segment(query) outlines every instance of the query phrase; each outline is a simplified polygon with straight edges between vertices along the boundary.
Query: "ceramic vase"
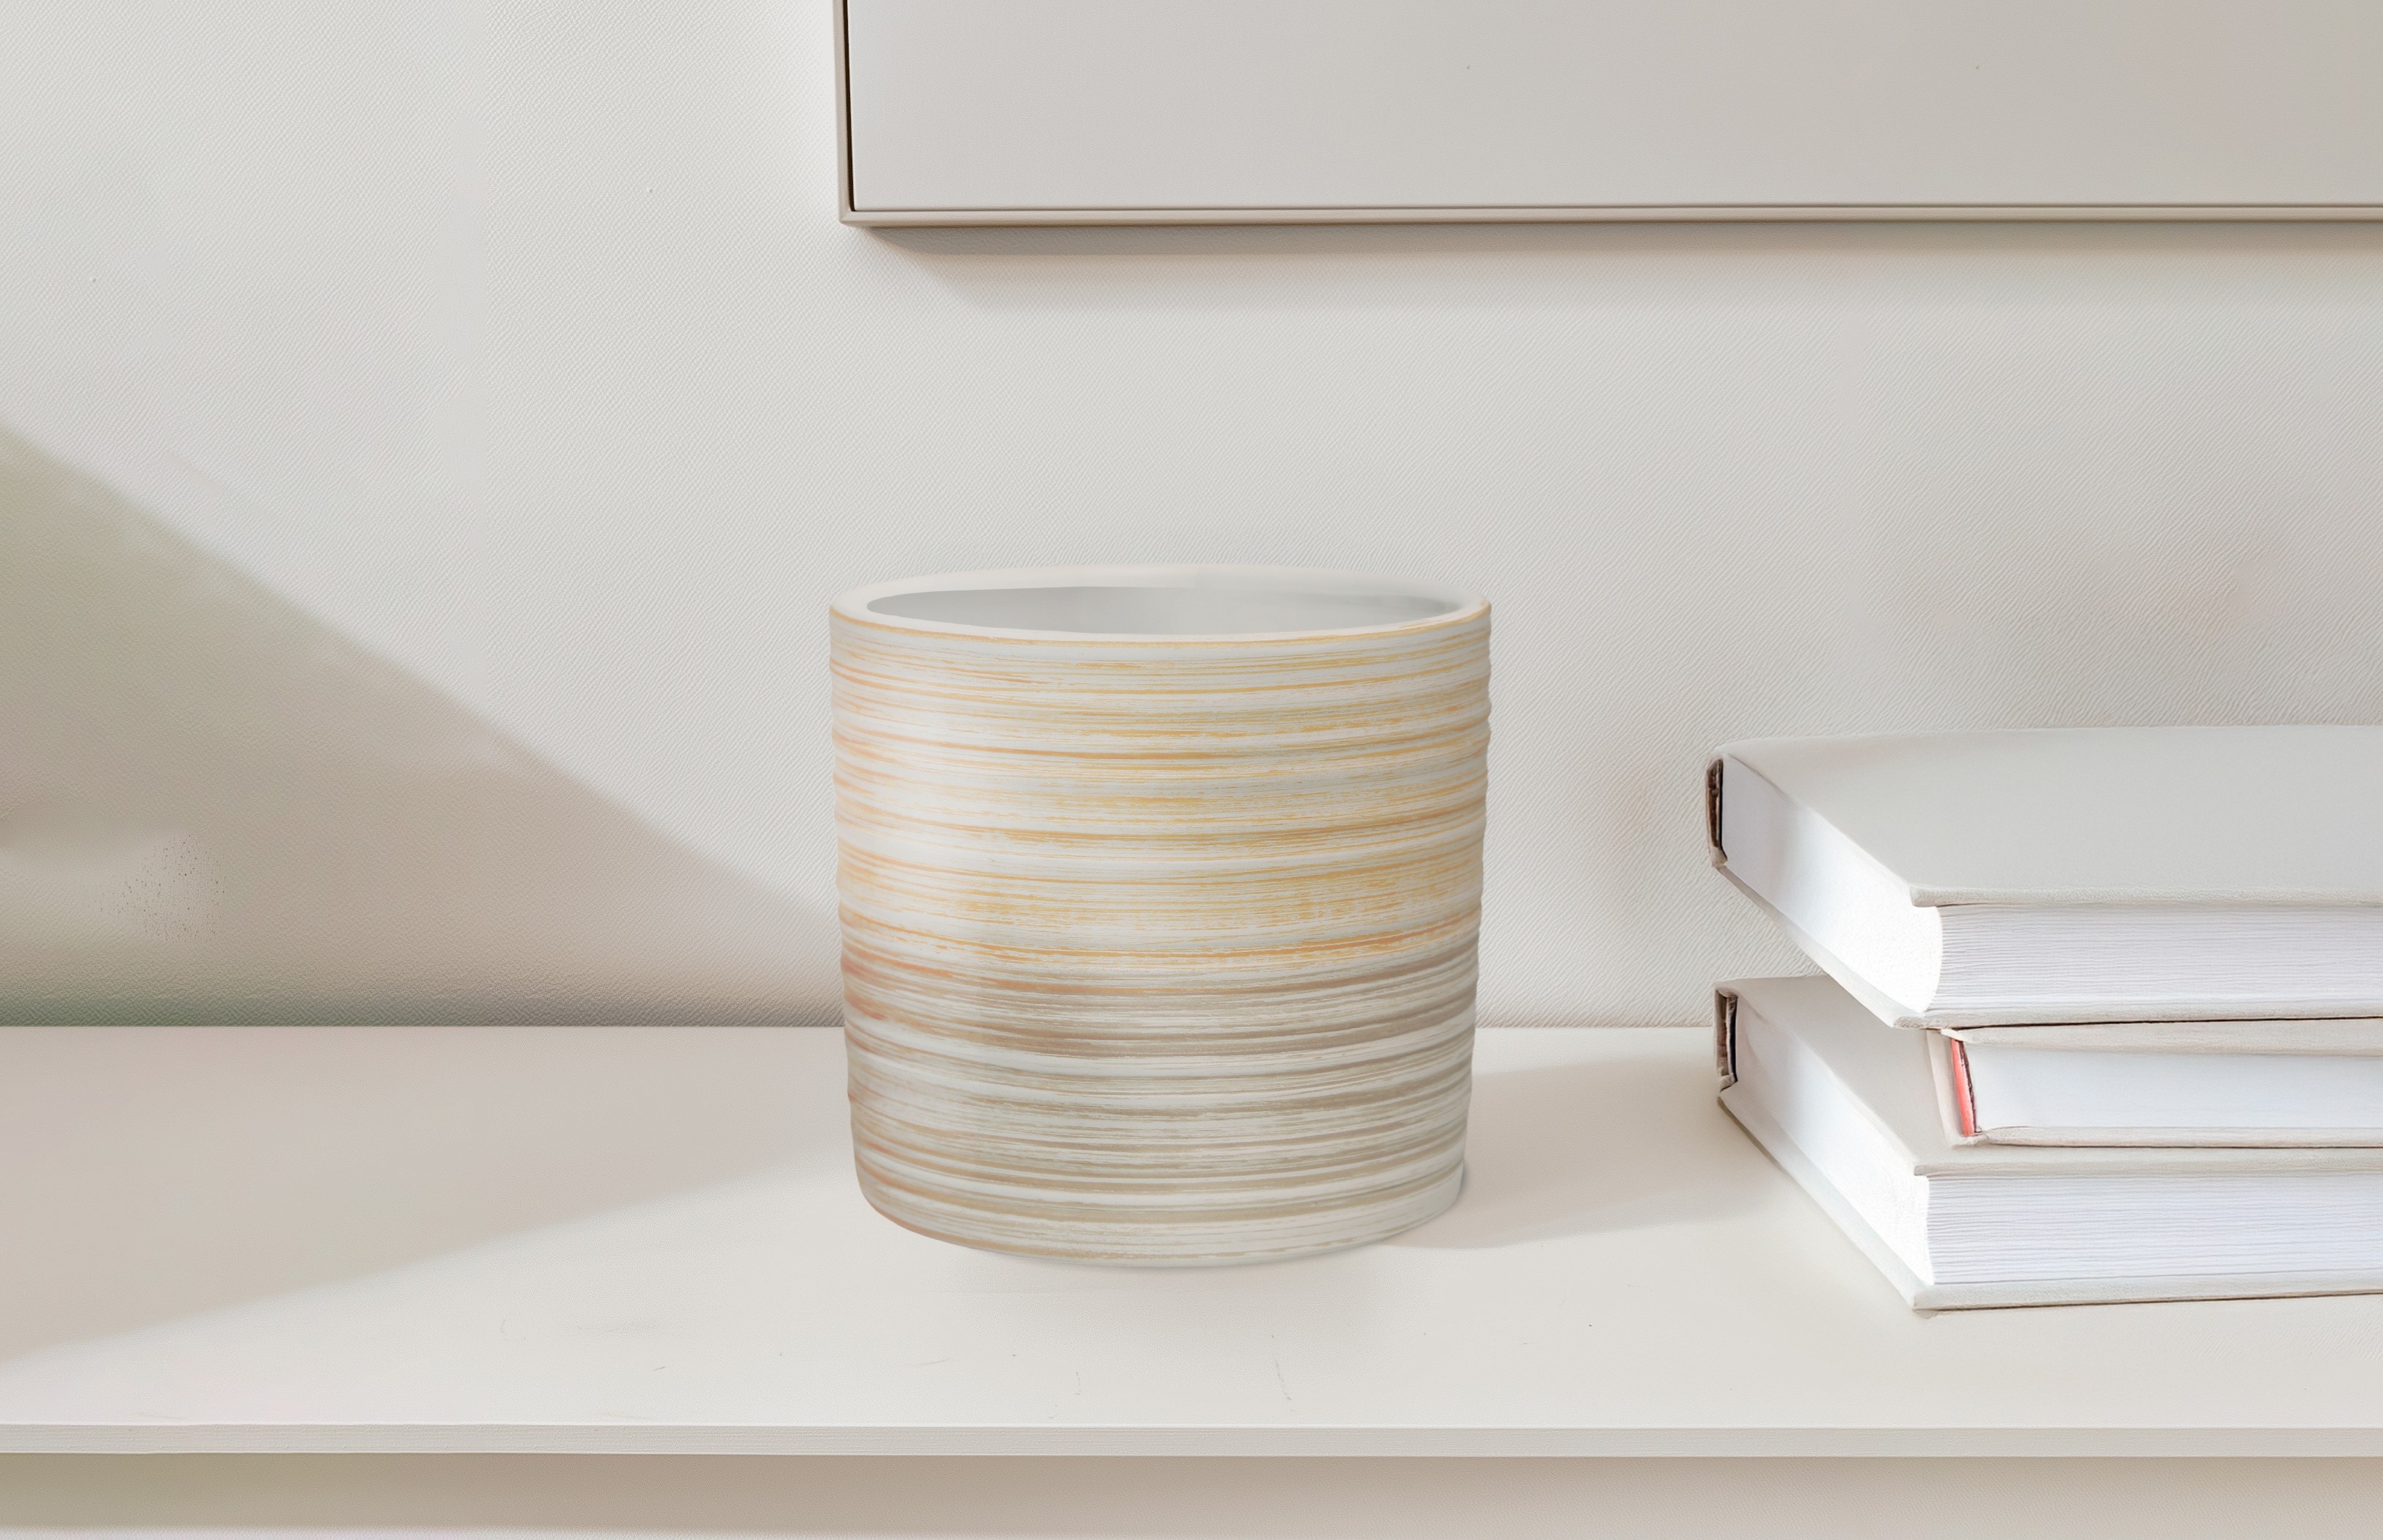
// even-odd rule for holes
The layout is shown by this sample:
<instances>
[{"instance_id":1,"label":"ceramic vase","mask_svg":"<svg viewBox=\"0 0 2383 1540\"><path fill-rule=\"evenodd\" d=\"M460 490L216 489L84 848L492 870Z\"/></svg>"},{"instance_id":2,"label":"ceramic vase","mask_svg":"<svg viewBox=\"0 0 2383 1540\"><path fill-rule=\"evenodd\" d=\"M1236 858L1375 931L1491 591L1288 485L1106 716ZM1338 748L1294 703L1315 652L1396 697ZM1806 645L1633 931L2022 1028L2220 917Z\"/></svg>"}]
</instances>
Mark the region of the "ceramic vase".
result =
<instances>
[{"instance_id":1,"label":"ceramic vase","mask_svg":"<svg viewBox=\"0 0 2383 1540\"><path fill-rule=\"evenodd\" d=\"M915 1230L974 1247L1090 1261L1162 1265L1253 1261L1351 1247L1412 1227L1451 1203L1460 1188L1469 1083L1488 733L1489 605L1451 588L1333 573L1245 568L1074 568L950 575L867 587L835 600L832 620L841 917L853 1128L861 1189L882 1214Z\"/></svg>"}]
</instances>

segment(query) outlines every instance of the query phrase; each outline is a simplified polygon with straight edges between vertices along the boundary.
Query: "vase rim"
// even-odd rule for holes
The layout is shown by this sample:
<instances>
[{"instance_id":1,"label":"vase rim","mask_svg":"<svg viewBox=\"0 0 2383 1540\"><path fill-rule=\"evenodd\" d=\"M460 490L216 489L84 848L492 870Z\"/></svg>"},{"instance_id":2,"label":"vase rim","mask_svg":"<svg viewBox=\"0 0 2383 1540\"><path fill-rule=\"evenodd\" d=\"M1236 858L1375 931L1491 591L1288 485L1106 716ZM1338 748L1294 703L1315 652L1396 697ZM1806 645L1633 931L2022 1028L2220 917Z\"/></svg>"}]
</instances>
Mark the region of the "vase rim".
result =
<instances>
[{"instance_id":1,"label":"vase rim","mask_svg":"<svg viewBox=\"0 0 2383 1540\"><path fill-rule=\"evenodd\" d=\"M1488 599L1455 585L1370 573L1266 565L1117 564L967 571L906 578L853 588L833 599L831 612L846 622L945 635L1066 642L1167 644L1230 643L1396 634L1466 623L1488 611Z\"/></svg>"}]
</instances>

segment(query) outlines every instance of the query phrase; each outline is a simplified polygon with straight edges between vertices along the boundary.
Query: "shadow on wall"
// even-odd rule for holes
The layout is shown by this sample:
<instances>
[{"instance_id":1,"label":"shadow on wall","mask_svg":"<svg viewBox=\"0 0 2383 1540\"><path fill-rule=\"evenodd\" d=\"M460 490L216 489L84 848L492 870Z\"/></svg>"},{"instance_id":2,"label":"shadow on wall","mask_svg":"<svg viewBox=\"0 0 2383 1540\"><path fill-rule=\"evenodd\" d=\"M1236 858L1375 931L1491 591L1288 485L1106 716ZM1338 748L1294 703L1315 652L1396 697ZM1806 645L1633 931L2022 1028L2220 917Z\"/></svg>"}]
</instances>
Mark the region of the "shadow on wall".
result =
<instances>
[{"instance_id":1,"label":"shadow on wall","mask_svg":"<svg viewBox=\"0 0 2383 1540\"><path fill-rule=\"evenodd\" d=\"M2036 307L2057 302L2136 304L2201 299L2211 286L2299 305L2369 296L2383 228L2370 223L1963 221L1655 222L1491 224L882 228L865 233L966 300L989 308L1292 308L1497 309L1535 302L1568 308L1673 302L1707 314L1732 309L1924 303Z\"/></svg>"},{"instance_id":2,"label":"shadow on wall","mask_svg":"<svg viewBox=\"0 0 2383 1540\"><path fill-rule=\"evenodd\" d=\"M833 1022L837 1013L833 921L677 844L389 664L366 653L149 518L108 488L0 431L0 1021Z\"/></svg>"}]
</instances>

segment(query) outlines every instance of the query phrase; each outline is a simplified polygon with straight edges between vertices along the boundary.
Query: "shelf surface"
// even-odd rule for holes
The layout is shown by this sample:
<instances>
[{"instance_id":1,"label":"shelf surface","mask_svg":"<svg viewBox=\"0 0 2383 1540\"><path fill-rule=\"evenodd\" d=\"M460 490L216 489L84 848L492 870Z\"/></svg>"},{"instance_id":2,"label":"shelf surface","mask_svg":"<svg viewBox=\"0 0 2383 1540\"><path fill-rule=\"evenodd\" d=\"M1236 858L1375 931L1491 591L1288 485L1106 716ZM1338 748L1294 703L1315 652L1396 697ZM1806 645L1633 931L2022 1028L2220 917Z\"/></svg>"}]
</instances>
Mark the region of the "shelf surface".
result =
<instances>
[{"instance_id":1,"label":"shelf surface","mask_svg":"<svg viewBox=\"0 0 2383 1540\"><path fill-rule=\"evenodd\" d=\"M474 1451L1401 1455L2383 1454L2383 1297L1916 1314L1714 1104L1709 1036L1697 1030L1534 1029L1481 1034L1467 1190L1448 1214L1387 1245L1293 1263L1210 1270L1102 1269L973 1252L899 1229L858 1198L846 1149L840 1037L812 1029L0 1029L0 1451Z\"/></svg>"}]
</instances>

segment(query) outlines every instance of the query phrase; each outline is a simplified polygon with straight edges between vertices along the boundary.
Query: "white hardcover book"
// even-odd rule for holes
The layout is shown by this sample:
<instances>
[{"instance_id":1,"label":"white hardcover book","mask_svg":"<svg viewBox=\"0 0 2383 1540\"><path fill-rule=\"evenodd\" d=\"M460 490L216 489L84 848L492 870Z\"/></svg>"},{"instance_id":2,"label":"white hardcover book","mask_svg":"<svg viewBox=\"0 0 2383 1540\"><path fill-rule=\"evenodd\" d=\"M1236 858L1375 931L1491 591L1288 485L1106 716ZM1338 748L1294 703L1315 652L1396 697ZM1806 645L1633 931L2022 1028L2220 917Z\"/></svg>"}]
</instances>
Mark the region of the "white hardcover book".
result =
<instances>
[{"instance_id":1,"label":"white hardcover book","mask_svg":"<svg viewBox=\"0 0 2383 1540\"><path fill-rule=\"evenodd\" d=\"M1955 1029L1929 1034L1949 1132L1957 1141L2020 1144L2248 1147L2383 1146L2383 1021L2362 1019L2016 1027Z\"/></svg>"},{"instance_id":2,"label":"white hardcover book","mask_svg":"<svg viewBox=\"0 0 2383 1540\"><path fill-rule=\"evenodd\" d=\"M1890 1031L1828 978L1736 980L1718 990L1723 1105L1868 1254L1911 1305L1924 1309L2383 1291L2383 1149L2057 1148L1956 1142L1945 1135L1931 1059L1931 1034Z\"/></svg>"},{"instance_id":3,"label":"white hardcover book","mask_svg":"<svg viewBox=\"0 0 2383 1540\"><path fill-rule=\"evenodd\" d=\"M1965 1027L2041 1023L2383 1016L2383 727L2296 726L2031 730L1896 736L1755 740L1723 746L1708 772L1708 802L1714 861L1735 882L1773 912L1811 956L1880 1016L1899 1026Z\"/></svg>"}]
</instances>

